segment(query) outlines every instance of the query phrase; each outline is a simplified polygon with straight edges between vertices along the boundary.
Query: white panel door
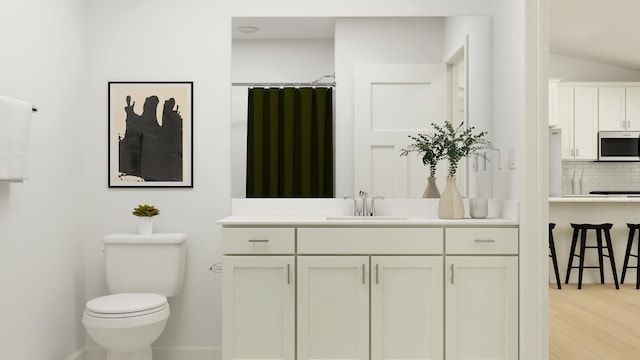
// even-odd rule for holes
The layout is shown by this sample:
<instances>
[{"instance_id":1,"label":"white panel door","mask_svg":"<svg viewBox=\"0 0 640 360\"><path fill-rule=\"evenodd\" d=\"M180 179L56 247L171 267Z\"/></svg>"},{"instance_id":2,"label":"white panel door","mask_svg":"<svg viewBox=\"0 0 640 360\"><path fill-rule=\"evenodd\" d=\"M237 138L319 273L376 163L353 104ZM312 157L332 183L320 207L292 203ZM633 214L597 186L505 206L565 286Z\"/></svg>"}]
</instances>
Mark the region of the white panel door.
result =
<instances>
[{"instance_id":1,"label":"white panel door","mask_svg":"<svg viewBox=\"0 0 640 360\"><path fill-rule=\"evenodd\" d=\"M446 256L445 320L446 340L446 360L477 360L481 359L504 360L518 359L518 260L516 256Z\"/></svg>"},{"instance_id":2,"label":"white panel door","mask_svg":"<svg viewBox=\"0 0 640 360\"><path fill-rule=\"evenodd\" d=\"M295 269L293 256L226 256L224 260L223 285L223 360L267 359L272 360L293 360L295 352L295 319Z\"/></svg>"},{"instance_id":3,"label":"white panel door","mask_svg":"<svg viewBox=\"0 0 640 360\"><path fill-rule=\"evenodd\" d=\"M448 109L447 72L445 64L367 64L355 66L355 116L354 127L355 193L361 190L367 191L371 195L383 196L391 198L418 198L422 196L428 175L428 167L423 165L420 158L413 152L407 157L400 157L400 150L412 142L407 136L429 131L432 123L443 124L445 120L451 120ZM444 189L447 165L444 161L439 167L438 180L440 189Z\"/></svg>"},{"instance_id":4,"label":"white panel door","mask_svg":"<svg viewBox=\"0 0 640 360\"><path fill-rule=\"evenodd\" d=\"M371 360L428 360L443 359L443 310L443 258L439 256L376 256L371 258Z\"/></svg>"},{"instance_id":5,"label":"white panel door","mask_svg":"<svg viewBox=\"0 0 640 360\"><path fill-rule=\"evenodd\" d=\"M622 131L626 129L625 106L625 87L600 87L598 90L598 128L602 131Z\"/></svg>"},{"instance_id":6,"label":"white panel door","mask_svg":"<svg viewBox=\"0 0 640 360\"><path fill-rule=\"evenodd\" d=\"M574 95L574 87L559 86L558 90L557 105L557 118L558 126L562 129L561 136L561 149L562 159L573 159L574 155Z\"/></svg>"},{"instance_id":7,"label":"white panel door","mask_svg":"<svg viewBox=\"0 0 640 360\"><path fill-rule=\"evenodd\" d=\"M297 360L369 360L369 258L365 256L297 256L299 283L298 281Z\"/></svg>"},{"instance_id":8,"label":"white panel door","mask_svg":"<svg viewBox=\"0 0 640 360\"><path fill-rule=\"evenodd\" d=\"M640 131L640 87L626 87L626 110L627 130L632 131Z\"/></svg>"},{"instance_id":9,"label":"white panel door","mask_svg":"<svg viewBox=\"0 0 640 360\"><path fill-rule=\"evenodd\" d=\"M597 157L597 142L598 120L598 87L576 87L574 90L574 134L575 154L574 158L578 160L595 160Z\"/></svg>"}]
</instances>

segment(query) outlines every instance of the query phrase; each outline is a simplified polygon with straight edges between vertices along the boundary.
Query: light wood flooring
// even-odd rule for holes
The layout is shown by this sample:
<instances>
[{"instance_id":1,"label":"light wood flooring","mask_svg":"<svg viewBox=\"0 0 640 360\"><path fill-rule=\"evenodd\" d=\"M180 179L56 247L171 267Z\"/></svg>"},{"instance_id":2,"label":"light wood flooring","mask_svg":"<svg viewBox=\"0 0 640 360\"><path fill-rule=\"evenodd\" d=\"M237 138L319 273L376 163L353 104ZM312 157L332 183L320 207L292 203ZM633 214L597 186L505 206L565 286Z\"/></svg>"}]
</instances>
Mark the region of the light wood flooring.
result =
<instances>
[{"instance_id":1,"label":"light wood flooring","mask_svg":"<svg viewBox=\"0 0 640 360\"><path fill-rule=\"evenodd\" d=\"M549 286L549 360L635 360L640 359L640 290L635 289L635 279L628 279L634 283L621 285L620 290L616 290L613 284L583 284L582 290L578 290L576 284L562 284L562 289L558 290L554 283Z\"/></svg>"}]
</instances>

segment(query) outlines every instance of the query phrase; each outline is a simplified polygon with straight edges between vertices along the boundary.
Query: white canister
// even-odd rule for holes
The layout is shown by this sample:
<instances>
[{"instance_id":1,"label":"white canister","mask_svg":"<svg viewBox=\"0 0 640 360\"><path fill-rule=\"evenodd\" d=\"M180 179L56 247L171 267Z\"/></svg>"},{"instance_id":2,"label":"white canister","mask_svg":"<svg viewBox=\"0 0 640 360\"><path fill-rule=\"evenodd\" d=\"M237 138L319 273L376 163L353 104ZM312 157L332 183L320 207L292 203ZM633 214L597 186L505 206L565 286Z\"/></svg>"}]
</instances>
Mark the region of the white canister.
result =
<instances>
[{"instance_id":1,"label":"white canister","mask_svg":"<svg viewBox=\"0 0 640 360\"><path fill-rule=\"evenodd\" d=\"M469 213L472 218L481 219L486 218L488 214L488 199L484 198L469 198Z\"/></svg>"}]
</instances>

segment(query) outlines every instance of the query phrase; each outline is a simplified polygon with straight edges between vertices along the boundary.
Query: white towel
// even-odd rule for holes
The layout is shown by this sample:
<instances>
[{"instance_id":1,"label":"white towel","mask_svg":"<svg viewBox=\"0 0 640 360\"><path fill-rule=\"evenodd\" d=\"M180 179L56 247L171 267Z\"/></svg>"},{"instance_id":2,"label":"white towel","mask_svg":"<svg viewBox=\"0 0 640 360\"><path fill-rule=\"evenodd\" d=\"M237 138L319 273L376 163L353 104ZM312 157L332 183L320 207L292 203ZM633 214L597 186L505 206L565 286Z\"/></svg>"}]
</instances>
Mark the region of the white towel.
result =
<instances>
[{"instance_id":1,"label":"white towel","mask_svg":"<svg viewBox=\"0 0 640 360\"><path fill-rule=\"evenodd\" d=\"M32 105L27 102L2 96L0 96L0 181L21 181L27 179L27 153L29 142L31 115L32 113Z\"/></svg>"}]
</instances>

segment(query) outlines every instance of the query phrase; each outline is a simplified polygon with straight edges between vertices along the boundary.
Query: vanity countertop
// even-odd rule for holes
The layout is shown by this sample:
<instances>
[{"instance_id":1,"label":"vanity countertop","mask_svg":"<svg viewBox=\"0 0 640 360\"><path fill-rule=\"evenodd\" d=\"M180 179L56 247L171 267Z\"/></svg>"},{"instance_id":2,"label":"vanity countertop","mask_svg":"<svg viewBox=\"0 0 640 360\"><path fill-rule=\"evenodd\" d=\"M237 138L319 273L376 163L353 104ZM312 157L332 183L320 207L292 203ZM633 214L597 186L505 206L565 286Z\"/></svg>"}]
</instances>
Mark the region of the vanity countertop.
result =
<instances>
[{"instance_id":1,"label":"vanity countertop","mask_svg":"<svg viewBox=\"0 0 640 360\"><path fill-rule=\"evenodd\" d=\"M346 219L337 219L325 216L252 216L231 216L221 219L217 223L224 226L246 226L251 225L274 226L294 225L295 226L402 226L511 226L518 226L517 222L510 220L499 218L495 218L475 219L471 218L455 219L440 219L436 217L406 216L396 217L382 217L379 219L367 219L367 217L357 217Z\"/></svg>"}]
</instances>

